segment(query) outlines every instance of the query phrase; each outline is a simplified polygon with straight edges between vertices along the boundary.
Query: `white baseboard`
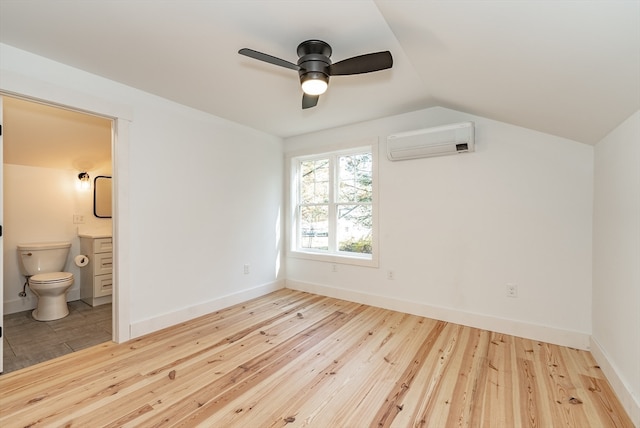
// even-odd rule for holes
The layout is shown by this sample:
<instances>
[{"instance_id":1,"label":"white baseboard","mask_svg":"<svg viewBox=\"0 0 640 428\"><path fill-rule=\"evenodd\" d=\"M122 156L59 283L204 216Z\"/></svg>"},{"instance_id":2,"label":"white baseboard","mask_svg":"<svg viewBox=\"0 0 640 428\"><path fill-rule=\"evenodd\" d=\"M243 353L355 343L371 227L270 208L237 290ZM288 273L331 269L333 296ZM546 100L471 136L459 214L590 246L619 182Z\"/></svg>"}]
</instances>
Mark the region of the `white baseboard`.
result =
<instances>
[{"instance_id":1,"label":"white baseboard","mask_svg":"<svg viewBox=\"0 0 640 428\"><path fill-rule=\"evenodd\" d=\"M450 308L434 306L423 303L392 298L387 296L374 295L351 290L292 280L286 280L286 288L298 290L397 311L477 328L549 343L585 350L589 350L590 340L589 334L522 322L462 311Z\"/></svg>"},{"instance_id":2,"label":"white baseboard","mask_svg":"<svg viewBox=\"0 0 640 428\"><path fill-rule=\"evenodd\" d=\"M37 304L37 298L34 296L26 296L28 297L8 300L3 301L3 311L4 315L7 315L24 311L34 309Z\"/></svg>"},{"instance_id":3,"label":"white baseboard","mask_svg":"<svg viewBox=\"0 0 640 428\"><path fill-rule=\"evenodd\" d=\"M284 288L284 280L272 282L217 298L197 305L185 308L148 319L131 323L130 328L130 337L131 339L166 328L219 310L275 291Z\"/></svg>"},{"instance_id":4,"label":"white baseboard","mask_svg":"<svg viewBox=\"0 0 640 428\"><path fill-rule=\"evenodd\" d=\"M591 352L594 358L600 367L635 426L640 428L640 402L639 391L634 392L618 374L618 371L596 339L591 336Z\"/></svg>"}]
</instances>

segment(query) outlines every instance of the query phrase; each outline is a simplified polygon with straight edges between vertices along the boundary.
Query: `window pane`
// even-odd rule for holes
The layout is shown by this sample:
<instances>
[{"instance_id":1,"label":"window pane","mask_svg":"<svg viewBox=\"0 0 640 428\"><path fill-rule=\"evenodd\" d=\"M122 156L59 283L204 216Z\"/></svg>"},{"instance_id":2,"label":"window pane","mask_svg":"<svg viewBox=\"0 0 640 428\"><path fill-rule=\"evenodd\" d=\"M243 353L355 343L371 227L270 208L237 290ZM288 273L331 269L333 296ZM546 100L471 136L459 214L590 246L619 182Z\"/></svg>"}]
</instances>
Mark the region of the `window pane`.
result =
<instances>
[{"instance_id":1,"label":"window pane","mask_svg":"<svg viewBox=\"0 0 640 428\"><path fill-rule=\"evenodd\" d=\"M338 202L371 202L372 198L372 157L371 152L344 156L339 156L338 185Z\"/></svg>"},{"instance_id":2,"label":"window pane","mask_svg":"<svg viewBox=\"0 0 640 428\"><path fill-rule=\"evenodd\" d=\"M340 251L372 254L372 207L369 205L340 205L338 208L338 221L337 228L338 248Z\"/></svg>"},{"instance_id":3,"label":"window pane","mask_svg":"<svg viewBox=\"0 0 640 428\"><path fill-rule=\"evenodd\" d=\"M300 164L300 171L301 175L300 182L300 203L304 204L315 203L327 203L329 200L329 159L322 159L320 160L302 161Z\"/></svg>"},{"instance_id":4,"label":"window pane","mask_svg":"<svg viewBox=\"0 0 640 428\"><path fill-rule=\"evenodd\" d=\"M301 235L299 239L301 249L302 248L320 250L328 250L328 206L325 205L321 206L304 206L300 207L300 229Z\"/></svg>"}]
</instances>

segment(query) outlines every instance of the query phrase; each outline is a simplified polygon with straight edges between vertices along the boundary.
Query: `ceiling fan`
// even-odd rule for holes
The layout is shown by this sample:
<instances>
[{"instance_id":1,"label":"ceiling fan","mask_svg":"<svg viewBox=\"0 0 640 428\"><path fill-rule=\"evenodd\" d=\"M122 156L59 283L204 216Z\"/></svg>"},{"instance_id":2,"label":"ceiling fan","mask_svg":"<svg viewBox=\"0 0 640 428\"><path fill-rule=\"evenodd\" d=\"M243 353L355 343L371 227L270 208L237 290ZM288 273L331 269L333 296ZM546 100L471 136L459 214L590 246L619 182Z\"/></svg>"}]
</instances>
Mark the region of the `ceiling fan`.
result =
<instances>
[{"instance_id":1,"label":"ceiling fan","mask_svg":"<svg viewBox=\"0 0 640 428\"><path fill-rule=\"evenodd\" d=\"M240 49L238 53L264 62L298 71L303 92L302 105L303 110L316 106L320 95L326 91L330 76L362 74L391 68L393 64L392 54L388 51L376 52L353 57L332 64L330 57L332 53L330 45L323 41L317 40L308 40L301 43L297 48L298 59L297 64L260 52L246 48Z\"/></svg>"}]
</instances>

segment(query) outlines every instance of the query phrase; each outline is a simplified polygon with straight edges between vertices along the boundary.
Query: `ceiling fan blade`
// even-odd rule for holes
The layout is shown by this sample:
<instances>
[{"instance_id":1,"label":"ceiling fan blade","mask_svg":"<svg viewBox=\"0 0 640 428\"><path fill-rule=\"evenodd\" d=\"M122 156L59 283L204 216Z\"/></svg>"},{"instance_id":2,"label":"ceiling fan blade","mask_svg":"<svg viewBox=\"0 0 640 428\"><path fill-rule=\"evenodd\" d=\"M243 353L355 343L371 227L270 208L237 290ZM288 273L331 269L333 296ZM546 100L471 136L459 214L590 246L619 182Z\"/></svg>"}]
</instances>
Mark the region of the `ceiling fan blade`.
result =
<instances>
[{"instance_id":1,"label":"ceiling fan blade","mask_svg":"<svg viewBox=\"0 0 640 428\"><path fill-rule=\"evenodd\" d=\"M391 53L387 51L366 54L346 59L330 65L329 69L329 73L331 76L342 75L349 75L367 73L391 68L393 64L393 59Z\"/></svg>"},{"instance_id":2,"label":"ceiling fan blade","mask_svg":"<svg viewBox=\"0 0 640 428\"><path fill-rule=\"evenodd\" d=\"M302 104L302 109L305 109L309 108L314 107L318 104L319 95L309 95L305 93L303 93Z\"/></svg>"},{"instance_id":3,"label":"ceiling fan blade","mask_svg":"<svg viewBox=\"0 0 640 428\"><path fill-rule=\"evenodd\" d=\"M260 52L247 48L243 48L238 51L239 54L275 65L287 68L298 71L300 68L298 65L282 59Z\"/></svg>"}]
</instances>

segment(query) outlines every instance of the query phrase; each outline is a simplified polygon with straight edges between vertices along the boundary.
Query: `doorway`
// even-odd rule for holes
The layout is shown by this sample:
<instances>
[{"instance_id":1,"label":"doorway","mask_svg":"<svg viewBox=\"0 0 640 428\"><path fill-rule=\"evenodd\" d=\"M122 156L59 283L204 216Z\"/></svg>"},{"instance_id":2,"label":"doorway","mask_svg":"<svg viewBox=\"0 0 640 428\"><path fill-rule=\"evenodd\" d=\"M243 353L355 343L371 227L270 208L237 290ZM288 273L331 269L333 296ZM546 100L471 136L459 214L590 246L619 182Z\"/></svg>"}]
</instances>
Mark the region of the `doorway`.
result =
<instances>
[{"instance_id":1,"label":"doorway","mask_svg":"<svg viewBox=\"0 0 640 428\"><path fill-rule=\"evenodd\" d=\"M18 357L25 355L24 361L8 361L4 372L39 362L46 355L54 357L114 338L116 332L110 328L114 323L112 304L108 302L101 308L83 302L80 295L81 267L75 265L74 256L80 254L79 235L98 232L103 236L112 236L113 228L112 218L94 216L92 182L87 190L80 185L79 175L85 173L91 176L111 176L113 172L114 123L113 119L19 97L3 96L3 189L2 196L4 209L3 266L4 355ZM37 300L27 287L18 267L16 243L56 241L70 241L72 246L65 270L74 273L75 282L67 294L71 314L61 320L34 323L29 315ZM80 326L86 326L89 319L96 321L93 338L88 330L81 334ZM35 342L43 345L42 351L32 348ZM12 335L12 328L22 331L20 335ZM24 333L34 335L30 340Z\"/></svg>"}]
</instances>

